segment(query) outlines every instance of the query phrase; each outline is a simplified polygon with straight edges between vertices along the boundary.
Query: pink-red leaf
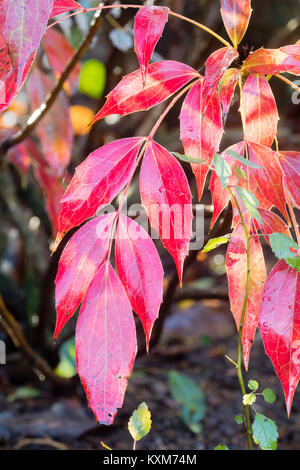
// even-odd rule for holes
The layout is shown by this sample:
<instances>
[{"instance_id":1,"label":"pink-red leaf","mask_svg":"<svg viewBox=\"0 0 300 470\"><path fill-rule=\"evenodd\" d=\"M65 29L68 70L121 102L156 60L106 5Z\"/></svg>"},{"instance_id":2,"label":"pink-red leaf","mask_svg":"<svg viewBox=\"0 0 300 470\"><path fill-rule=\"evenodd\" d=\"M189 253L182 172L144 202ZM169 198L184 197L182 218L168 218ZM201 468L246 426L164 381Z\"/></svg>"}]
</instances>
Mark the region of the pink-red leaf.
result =
<instances>
[{"instance_id":1,"label":"pink-red leaf","mask_svg":"<svg viewBox=\"0 0 300 470\"><path fill-rule=\"evenodd\" d=\"M72 0L53 0L53 8L50 17L51 18L62 13L72 10L82 9L82 8L76 1Z\"/></svg>"},{"instance_id":2,"label":"pink-red leaf","mask_svg":"<svg viewBox=\"0 0 300 470\"><path fill-rule=\"evenodd\" d=\"M277 131L277 125L279 118L276 104L274 96L269 84L265 77L257 75L250 74L247 79L243 88L241 106L241 112L244 125L244 130L245 140L246 140L268 146L271 146L276 135Z\"/></svg>"},{"instance_id":3,"label":"pink-red leaf","mask_svg":"<svg viewBox=\"0 0 300 470\"><path fill-rule=\"evenodd\" d=\"M143 86L140 69L124 77L118 85L109 93L105 104L95 117L93 123L111 114L118 114L122 116L138 111L146 110L162 102L187 83L194 78L199 76L197 72L189 66L179 62L173 61L161 61L149 65L147 75L147 84Z\"/></svg>"},{"instance_id":4,"label":"pink-red leaf","mask_svg":"<svg viewBox=\"0 0 300 470\"><path fill-rule=\"evenodd\" d=\"M47 32L44 37L42 43L47 56L48 60L56 75L56 76L60 76L65 68L67 64L73 56L75 51L64 36L63 34L53 28L47 30ZM80 70L80 65L81 64L77 63L71 73L68 79L69 89L72 92L76 87L78 82L78 78Z\"/></svg>"},{"instance_id":5,"label":"pink-red leaf","mask_svg":"<svg viewBox=\"0 0 300 470\"><path fill-rule=\"evenodd\" d=\"M285 396L288 415L290 414L294 393L300 378L300 281L300 273L286 264L284 260L280 260L275 266L271 272L266 283L263 291L259 317L259 326L265 348L266 353L270 358L277 374L282 384Z\"/></svg>"},{"instance_id":6,"label":"pink-red leaf","mask_svg":"<svg viewBox=\"0 0 300 470\"><path fill-rule=\"evenodd\" d=\"M145 207L152 226L158 233L165 247L170 253L174 260L177 268L180 283L182 279L183 262L188 252L189 243L192 233L192 221L193 217L191 203L191 195L186 176L182 168L176 159L164 148L151 140L147 146L140 173L140 188L142 203Z\"/></svg>"},{"instance_id":7,"label":"pink-red leaf","mask_svg":"<svg viewBox=\"0 0 300 470\"><path fill-rule=\"evenodd\" d=\"M267 276L263 253L260 242L259 237L251 237L250 244L250 282L249 297L246 311L244 319L242 339L244 356L244 362L246 370L248 369L250 349L254 340L258 321L259 308L263 289ZM240 324L246 288L247 272L247 261L246 238L242 225L240 222L233 232L228 247L226 261L226 266L228 278L230 306L238 329Z\"/></svg>"},{"instance_id":8,"label":"pink-red leaf","mask_svg":"<svg viewBox=\"0 0 300 470\"><path fill-rule=\"evenodd\" d=\"M120 192L130 177L141 145L145 139L140 137L117 140L109 143L91 153L77 168L74 176L61 201L61 207L58 224L59 226L59 231L56 244L60 241L64 234L74 227L81 224L85 220L94 215L99 210L112 201L116 195Z\"/></svg>"},{"instance_id":9,"label":"pink-red leaf","mask_svg":"<svg viewBox=\"0 0 300 470\"><path fill-rule=\"evenodd\" d=\"M184 101L180 115L180 135L184 146L185 154L195 159L200 159L205 160L208 164L191 164L196 177L198 188L198 197L200 201L203 190L207 174L215 152L217 152L223 132L221 110L220 102L216 91L207 106L204 116L202 113L203 91L203 81L198 81L189 92Z\"/></svg>"},{"instance_id":10,"label":"pink-red leaf","mask_svg":"<svg viewBox=\"0 0 300 470\"><path fill-rule=\"evenodd\" d=\"M249 158L254 163L261 166L259 169L251 168L249 178L257 183L257 186L265 198L281 211L288 221L288 215L286 209L285 194L283 184L283 173L276 157L276 152L265 146L258 144L248 142Z\"/></svg>"},{"instance_id":11,"label":"pink-red leaf","mask_svg":"<svg viewBox=\"0 0 300 470\"><path fill-rule=\"evenodd\" d=\"M114 214L107 214L95 218L89 221L74 234L66 246L60 258L55 284L55 292L57 316L56 326L53 339L57 339L62 329L67 322L73 315L85 296L89 286L95 276L97 271L105 259L107 253L111 232L111 228L114 217Z\"/></svg>"},{"instance_id":12,"label":"pink-red leaf","mask_svg":"<svg viewBox=\"0 0 300 470\"><path fill-rule=\"evenodd\" d=\"M233 47L229 46L217 50L211 54L205 63L205 72L203 84L203 93L202 112L205 112L207 106L212 96L217 89L219 83L225 72L230 65L234 59L238 57L238 53Z\"/></svg>"},{"instance_id":13,"label":"pink-red leaf","mask_svg":"<svg viewBox=\"0 0 300 470\"><path fill-rule=\"evenodd\" d=\"M245 33L247 29L252 11L251 6L251 0L221 0L221 13L224 24L228 34L235 47L239 44Z\"/></svg>"},{"instance_id":14,"label":"pink-red leaf","mask_svg":"<svg viewBox=\"0 0 300 470\"><path fill-rule=\"evenodd\" d=\"M0 112L7 107L21 88L29 72L35 53L44 34L52 7L53 0L33 0L29 3L22 0L2 0L0 3L0 101Z\"/></svg>"},{"instance_id":15,"label":"pink-red leaf","mask_svg":"<svg viewBox=\"0 0 300 470\"><path fill-rule=\"evenodd\" d=\"M300 74L300 59L299 55L291 54L291 50L283 48L279 49L268 49L260 48L252 53L244 62L242 67L242 71L247 72L257 73L264 74L275 74L283 72L289 72L297 75ZM294 47L298 47L298 45Z\"/></svg>"},{"instance_id":16,"label":"pink-red leaf","mask_svg":"<svg viewBox=\"0 0 300 470\"><path fill-rule=\"evenodd\" d=\"M286 234L284 235L290 236L290 232L287 224L277 215L273 212L262 208L258 208L258 211L261 217L261 222L254 221L255 227L261 230L262 234L281 233ZM269 244L269 237L265 236L266 240L267 240Z\"/></svg>"},{"instance_id":17,"label":"pink-red leaf","mask_svg":"<svg viewBox=\"0 0 300 470\"><path fill-rule=\"evenodd\" d=\"M146 6L139 10L135 17L134 27L135 47L135 51L138 57L141 69L142 80L145 85L148 66L150 60L155 47L158 41L161 36L166 23L168 20L169 8L158 6Z\"/></svg>"},{"instance_id":18,"label":"pink-red leaf","mask_svg":"<svg viewBox=\"0 0 300 470\"><path fill-rule=\"evenodd\" d=\"M215 172L212 172L210 183L209 187L212 195L212 199L214 211L210 226L210 230L213 227L217 219L221 213L225 208L229 202L230 196L229 190L223 187L220 179ZM242 167L239 161L235 159L226 152L226 150L231 150L237 153L242 156L244 156L245 143L242 141L238 143L231 146L223 152L222 151L221 157L224 158L232 170L234 165L237 167ZM237 186L238 180L233 171L231 176L228 181L228 185Z\"/></svg>"},{"instance_id":19,"label":"pink-red leaf","mask_svg":"<svg viewBox=\"0 0 300 470\"><path fill-rule=\"evenodd\" d=\"M225 119L226 119L230 106L236 85L238 77L238 69L234 68L231 68L226 70L219 84L218 91L219 98L221 102L223 109Z\"/></svg>"},{"instance_id":20,"label":"pink-red leaf","mask_svg":"<svg viewBox=\"0 0 300 470\"><path fill-rule=\"evenodd\" d=\"M136 339L135 326L131 308L123 286L109 262L105 262L99 269L89 288L81 309L77 323L75 340L77 364L77 370L86 393L89 405L100 423L108 425L112 423L118 409L122 406L128 378L131 374L136 352Z\"/></svg>"},{"instance_id":21,"label":"pink-red leaf","mask_svg":"<svg viewBox=\"0 0 300 470\"><path fill-rule=\"evenodd\" d=\"M288 193L289 197L291 198L292 204L299 208L300 208L300 153L291 151L283 151L276 154L278 158L284 174L284 184L285 188Z\"/></svg>"},{"instance_id":22,"label":"pink-red leaf","mask_svg":"<svg viewBox=\"0 0 300 470\"><path fill-rule=\"evenodd\" d=\"M143 325L146 337L146 343L148 348L149 340L153 325L158 315L160 305L162 301L163 287L163 270L160 258L153 242L149 236L140 225L128 218L121 215L119 221L117 232L116 247L116 264L119 276L127 294L133 309L139 317Z\"/></svg>"},{"instance_id":23,"label":"pink-red leaf","mask_svg":"<svg viewBox=\"0 0 300 470\"><path fill-rule=\"evenodd\" d=\"M73 141L73 129L70 116L68 103L63 93L60 94L50 110L36 128L36 132L41 142L44 157L52 169L54 173L61 176L70 161ZM28 89L31 100L31 105L34 110L38 108L44 101L48 93L53 87L52 81L42 72L37 67L33 67L28 82Z\"/></svg>"}]
</instances>

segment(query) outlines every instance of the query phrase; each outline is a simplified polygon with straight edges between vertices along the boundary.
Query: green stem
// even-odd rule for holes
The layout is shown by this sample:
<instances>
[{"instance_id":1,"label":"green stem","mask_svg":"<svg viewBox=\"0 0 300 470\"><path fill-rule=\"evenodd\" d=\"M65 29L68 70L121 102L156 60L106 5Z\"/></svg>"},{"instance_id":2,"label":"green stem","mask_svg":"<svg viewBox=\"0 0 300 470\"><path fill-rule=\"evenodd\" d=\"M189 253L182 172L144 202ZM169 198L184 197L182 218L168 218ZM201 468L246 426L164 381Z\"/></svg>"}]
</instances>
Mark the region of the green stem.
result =
<instances>
[{"instance_id":1,"label":"green stem","mask_svg":"<svg viewBox=\"0 0 300 470\"><path fill-rule=\"evenodd\" d=\"M241 220L242 225L245 233L247 245L246 247L247 253L247 269L246 286L244 299L241 317L238 334L238 357L236 367L238 378L243 396L246 394L246 390L242 372L242 338L244 321L248 303L249 298L250 282L250 235L247 229L244 218L236 197L231 189L232 188L227 187L237 207ZM252 435L251 430L250 409L249 405L244 405L244 411L246 426L248 446L248 450L252 450Z\"/></svg>"}]
</instances>

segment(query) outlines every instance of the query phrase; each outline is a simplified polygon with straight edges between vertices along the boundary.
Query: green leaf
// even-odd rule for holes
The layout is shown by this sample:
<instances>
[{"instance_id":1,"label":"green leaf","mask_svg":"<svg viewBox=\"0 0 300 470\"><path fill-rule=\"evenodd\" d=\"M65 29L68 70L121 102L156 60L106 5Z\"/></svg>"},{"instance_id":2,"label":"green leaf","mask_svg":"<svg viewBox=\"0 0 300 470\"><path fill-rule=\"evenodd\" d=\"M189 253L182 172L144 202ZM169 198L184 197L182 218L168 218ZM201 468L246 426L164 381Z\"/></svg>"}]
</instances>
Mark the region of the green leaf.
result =
<instances>
[{"instance_id":1,"label":"green leaf","mask_svg":"<svg viewBox=\"0 0 300 470\"><path fill-rule=\"evenodd\" d=\"M249 380L248 385L249 389L255 392L258 389L259 385L257 381L255 380Z\"/></svg>"},{"instance_id":2,"label":"green leaf","mask_svg":"<svg viewBox=\"0 0 300 470\"><path fill-rule=\"evenodd\" d=\"M252 392L249 394L247 394L243 396L243 404L246 405L252 405L256 400L256 395Z\"/></svg>"},{"instance_id":3,"label":"green leaf","mask_svg":"<svg viewBox=\"0 0 300 470\"><path fill-rule=\"evenodd\" d=\"M213 449L217 451L222 451L229 450L229 449L226 445L222 444L220 444Z\"/></svg>"},{"instance_id":4,"label":"green leaf","mask_svg":"<svg viewBox=\"0 0 300 470\"><path fill-rule=\"evenodd\" d=\"M298 271L300 271L300 256L297 256L297 251L299 248L297 244L289 237L281 233L273 233L269 235L270 243L272 250L278 259L284 259L287 264Z\"/></svg>"},{"instance_id":5,"label":"green leaf","mask_svg":"<svg viewBox=\"0 0 300 470\"><path fill-rule=\"evenodd\" d=\"M271 403L271 404L275 402L276 400L276 396L273 390L269 388L267 388L263 390L262 394L264 398L264 399L267 403Z\"/></svg>"},{"instance_id":6,"label":"green leaf","mask_svg":"<svg viewBox=\"0 0 300 470\"><path fill-rule=\"evenodd\" d=\"M213 158L213 162L212 163L214 167L216 173L219 177L221 181L223 188L227 188L226 187L228 183L228 180L232 173L230 165L227 162L224 158L217 154L215 154Z\"/></svg>"},{"instance_id":7,"label":"green leaf","mask_svg":"<svg viewBox=\"0 0 300 470\"><path fill-rule=\"evenodd\" d=\"M215 249L224 244L228 243L229 240L231 236L231 234L227 234L227 235L220 237L210 239L208 242L201 251L204 252L209 252Z\"/></svg>"},{"instance_id":8,"label":"green leaf","mask_svg":"<svg viewBox=\"0 0 300 470\"><path fill-rule=\"evenodd\" d=\"M174 156L182 161L186 162L199 164L206 163L207 163L206 161L200 158L196 159L197 158L193 158L184 154L182 154L175 152L171 152Z\"/></svg>"},{"instance_id":9,"label":"green leaf","mask_svg":"<svg viewBox=\"0 0 300 470\"><path fill-rule=\"evenodd\" d=\"M226 154L228 154L245 165L249 167L258 169L262 167L261 166L254 163L245 158L236 152L232 150L226 150Z\"/></svg>"},{"instance_id":10,"label":"green leaf","mask_svg":"<svg viewBox=\"0 0 300 470\"><path fill-rule=\"evenodd\" d=\"M240 168L235 165L233 166L233 170L235 174L238 177L236 178L242 179L246 181L247 181L247 177L245 172L244 170Z\"/></svg>"},{"instance_id":11,"label":"green leaf","mask_svg":"<svg viewBox=\"0 0 300 470\"><path fill-rule=\"evenodd\" d=\"M31 398L35 398L41 396L41 392L39 390L29 386L22 386L18 388L13 392L14 393L9 394L7 398L8 402L13 402L17 400L23 400Z\"/></svg>"},{"instance_id":12,"label":"green leaf","mask_svg":"<svg viewBox=\"0 0 300 470\"><path fill-rule=\"evenodd\" d=\"M254 422L252 426L252 430L253 438L254 442L259 445L262 450L276 450L277 448L278 430L275 422L265 416L261 414L256 414Z\"/></svg>"},{"instance_id":13,"label":"green leaf","mask_svg":"<svg viewBox=\"0 0 300 470\"><path fill-rule=\"evenodd\" d=\"M75 343L75 339L74 337L63 343L59 350L60 361L57 366L55 370L56 374L62 377L70 378L76 375L76 362Z\"/></svg>"},{"instance_id":14,"label":"green leaf","mask_svg":"<svg viewBox=\"0 0 300 470\"><path fill-rule=\"evenodd\" d=\"M104 64L96 59L92 59L85 61L81 68L79 79L79 92L84 94L90 97L95 99L100 98L103 94L105 88L106 82L106 68Z\"/></svg>"},{"instance_id":15,"label":"green leaf","mask_svg":"<svg viewBox=\"0 0 300 470\"><path fill-rule=\"evenodd\" d=\"M249 213L252 217L254 217L257 221L261 223L262 221L261 217L257 209L259 205L259 203L257 199L249 190L242 188L238 186L236 190L245 208Z\"/></svg>"},{"instance_id":16,"label":"green leaf","mask_svg":"<svg viewBox=\"0 0 300 470\"><path fill-rule=\"evenodd\" d=\"M243 424L243 416L239 414L240 415L236 415L234 418L236 423L239 424Z\"/></svg>"},{"instance_id":17,"label":"green leaf","mask_svg":"<svg viewBox=\"0 0 300 470\"><path fill-rule=\"evenodd\" d=\"M147 404L143 401L133 413L129 420L128 424L128 428L131 435L134 441L138 441L147 435L150 431L152 422L151 419L151 413L148 408Z\"/></svg>"},{"instance_id":18,"label":"green leaf","mask_svg":"<svg viewBox=\"0 0 300 470\"><path fill-rule=\"evenodd\" d=\"M171 371L168 376L169 386L173 400L182 405L181 419L192 432L197 433L202 430L200 423L204 416L206 411L206 407L203 393L199 386L189 377L186 376L175 371Z\"/></svg>"}]
</instances>

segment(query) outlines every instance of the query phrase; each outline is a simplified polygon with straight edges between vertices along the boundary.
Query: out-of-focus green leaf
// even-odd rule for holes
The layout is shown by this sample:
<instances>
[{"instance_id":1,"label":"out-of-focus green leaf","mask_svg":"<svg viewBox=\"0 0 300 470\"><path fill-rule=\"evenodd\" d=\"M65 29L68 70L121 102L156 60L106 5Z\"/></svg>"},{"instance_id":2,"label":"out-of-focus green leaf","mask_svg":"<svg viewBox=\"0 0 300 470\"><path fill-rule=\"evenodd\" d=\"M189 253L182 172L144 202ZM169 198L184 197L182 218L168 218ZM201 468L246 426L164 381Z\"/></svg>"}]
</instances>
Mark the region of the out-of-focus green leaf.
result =
<instances>
[{"instance_id":1,"label":"out-of-focus green leaf","mask_svg":"<svg viewBox=\"0 0 300 470\"><path fill-rule=\"evenodd\" d=\"M59 350L60 361L55 370L56 374L60 376L68 378L72 377L76 375L76 361L75 344L75 340L76 339L72 338L63 344Z\"/></svg>"},{"instance_id":2,"label":"out-of-focus green leaf","mask_svg":"<svg viewBox=\"0 0 300 470\"><path fill-rule=\"evenodd\" d=\"M266 402L271 404L275 402L276 400L276 396L273 390L269 388L267 388L263 390L262 394Z\"/></svg>"},{"instance_id":3,"label":"out-of-focus green leaf","mask_svg":"<svg viewBox=\"0 0 300 470\"><path fill-rule=\"evenodd\" d=\"M255 392L258 389L259 385L257 381L255 380L249 380L248 385L249 389Z\"/></svg>"},{"instance_id":4,"label":"out-of-focus green leaf","mask_svg":"<svg viewBox=\"0 0 300 470\"><path fill-rule=\"evenodd\" d=\"M17 400L22 400L36 397L41 396L41 392L39 390L29 386L24 386L16 389L13 393L9 394L7 399L9 402L13 402Z\"/></svg>"},{"instance_id":5,"label":"out-of-focus green leaf","mask_svg":"<svg viewBox=\"0 0 300 470\"><path fill-rule=\"evenodd\" d=\"M232 173L230 165L227 162L224 157L219 156L221 155L215 154L213 158L213 165L216 173L219 177L221 181L223 188L227 187L228 182L228 178L230 177Z\"/></svg>"},{"instance_id":6,"label":"out-of-focus green leaf","mask_svg":"<svg viewBox=\"0 0 300 470\"><path fill-rule=\"evenodd\" d=\"M106 68L103 63L96 59L90 59L83 63L80 73L79 80L79 92L85 94L90 97L95 99L100 98L103 94L105 88L106 82Z\"/></svg>"},{"instance_id":7,"label":"out-of-focus green leaf","mask_svg":"<svg viewBox=\"0 0 300 470\"><path fill-rule=\"evenodd\" d=\"M236 152L228 149L226 152L228 154L239 161L245 165L250 167L252 168L256 168L258 169L262 167L252 162L247 159L246 159L240 155Z\"/></svg>"},{"instance_id":8,"label":"out-of-focus green leaf","mask_svg":"<svg viewBox=\"0 0 300 470\"><path fill-rule=\"evenodd\" d=\"M182 161L192 163L207 163L206 161L200 158L194 158L184 154L181 154L177 152L171 152L175 157Z\"/></svg>"},{"instance_id":9,"label":"out-of-focus green leaf","mask_svg":"<svg viewBox=\"0 0 300 470\"><path fill-rule=\"evenodd\" d=\"M181 418L185 424L192 432L197 433L201 432L202 428L200 422L204 417L206 410L204 395L199 386L188 376L178 373L175 371L169 371L169 387L174 400L182 405Z\"/></svg>"},{"instance_id":10,"label":"out-of-focus green leaf","mask_svg":"<svg viewBox=\"0 0 300 470\"><path fill-rule=\"evenodd\" d=\"M230 449L224 444L220 444L214 448L214 450L219 451L225 451Z\"/></svg>"},{"instance_id":11,"label":"out-of-focus green leaf","mask_svg":"<svg viewBox=\"0 0 300 470\"><path fill-rule=\"evenodd\" d=\"M248 211L251 216L255 218L258 222L262 221L261 217L257 209L259 205L259 203L257 199L249 190L242 188L238 186L237 188L236 186L236 191L240 198L246 210Z\"/></svg>"}]
</instances>

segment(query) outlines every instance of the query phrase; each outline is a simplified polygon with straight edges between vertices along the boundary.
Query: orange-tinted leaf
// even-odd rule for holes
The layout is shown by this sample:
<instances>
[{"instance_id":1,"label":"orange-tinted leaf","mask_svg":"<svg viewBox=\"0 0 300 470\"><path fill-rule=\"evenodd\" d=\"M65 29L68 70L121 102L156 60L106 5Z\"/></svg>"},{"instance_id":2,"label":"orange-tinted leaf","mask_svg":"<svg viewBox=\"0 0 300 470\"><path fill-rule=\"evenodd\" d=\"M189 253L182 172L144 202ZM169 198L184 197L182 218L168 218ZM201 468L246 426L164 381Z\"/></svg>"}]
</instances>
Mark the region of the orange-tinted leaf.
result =
<instances>
[{"instance_id":1,"label":"orange-tinted leaf","mask_svg":"<svg viewBox=\"0 0 300 470\"><path fill-rule=\"evenodd\" d=\"M152 240L142 227L132 220L126 217L121 215L119 221L117 232L116 247L116 263L118 274L127 294L133 309L139 317L143 325L146 337L147 347L154 322L158 316L159 308L162 301L163 289L163 268L158 253Z\"/></svg>"},{"instance_id":2,"label":"orange-tinted leaf","mask_svg":"<svg viewBox=\"0 0 300 470\"><path fill-rule=\"evenodd\" d=\"M245 33L247 29L252 11L251 6L251 0L221 0L221 13L225 27L230 38L235 46L239 44Z\"/></svg>"},{"instance_id":3,"label":"orange-tinted leaf","mask_svg":"<svg viewBox=\"0 0 300 470\"><path fill-rule=\"evenodd\" d=\"M216 91L209 102L204 115L202 113L203 89L203 80L197 82L191 89L187 95L183 104L180 115L180 136L184 146L185 154L192 158L205 160L208 164L191 164L196 177L198 188L198 197L200 201L209 167L207 166L211 164L214 155L218 150L223 131L222 123L221 108L218 96Z\"/></svg>"},{"instance_id":4,"label":"orange-tinted leaf","mask_svg":"<svg viewBox=\"0 0 300 470\"><path fill-rule=\"evenodd\" d=\"M138 57L141 69L142 80L145 85L148 65L155 47L158 41L161 36L166 23L168 20L169 8L158 6L146 6L139 10L135 17L134 27L135 47L135 51Z\"/></svg>"},{"instance_id":5,"label":"orange-tinted leaf","mask_svg":"<svg viewBox=\"0 0 300 470\"><path fill-rule=\"evenodd\" d=\"M140 188L142 203L146 208L151 224L160 236L162 242L173 258L176 265L180 282L182 278L183 262L188 253L189 242L192 234L192 221L193 217L191 203L191 195L186 176L181 166L173 155L154 141L149 141L142 164L140 175Z\"/></svg>"},{"instance_id":6,"label":"orange-tinted leaf","mask_svg":"<svg viewBox=\"0 0 300 470\"><path fill-rule=\"evenodd\" d=\"M266 78L258 75L250 74L247 79L243 88L241 107L241 112L245 127L244 131L245 139L246 140L268 146L271 146L276 135L277 131L277 125L279 118L276 104L273 93Z\"/></svg>"},{"instance_id":7,"label":"orange-tinted leaf","mask_svg":"<svg viewBox=\"0 0 300 470\"><path fill-rule=\"evenodd\" d=\"M162 102L187 83L194 78L199 76L197 72L189 66L179 62L171 61L161 61L149 65L147 75L147 82L144 87L141 76L141 71L138 70L124 77L118 85L109 93L105 104L94 118L94 122L112 114L118 114L122 116L139 111L146 110Z\"/></svg>"},{"instance_id":8,"label":"orange-tinted leaf","mask_svg":"<svg viewBox=\"0 0 300 470\"><path fill-rule=\"evenodd\" d=\"M224 74L219 84L218 91L219 98L221 102L223 109L225 120L227 116L230 106L236 85L238 77L238 69L234 68L229 68Z\"/></svg>"},{"instance_id":9,"label":"orange-tinted leaf","mask_svg":"<svg viewBox=\"0 0 300 470\"><path fill-rule=\"evenodd\" d=\"M260 48L248 56L248 57L244 62L242 67L242 71L255 73L266 74L275 74L283 72L289 72L293 73L297 75L300 73L300 62L299 57L284 52L284 48L278 49L268 49Z\"/></svg>"},{"instance_id":10,"label":"orange-tinted leaf","mask_svg":"<svg viewBox=\"0 0 300 470\"><path fill-rule=\"evenodd\" d=\"M300 208L300 153L291 151L283 151L276 154L278 158L284 174L284 184L290 198L294 206Z\"/></svg>"},{"instance_id":11,"label":"orange-tinted leaf","mask_svg":"<svg viewBox=\"0 0 300 470\"><path fill-rule=\"evenodd\" d=\"M64 36L63 34L53 28L47 30L42 42L45 51L49 62L54 71L57 76L61 75L67 64L73 56L75 51ZM78 84L78 80L80 69L80 65L78 62L73 69L68 79L68 83L70 87L71 93L76 88Z\"/></svg>"},{"instance_id":12,"label":"orange-tinted leaf","mask_svg":"<svg viewBox=\"0 0 300 470\"><path fill-rule=\"evenodd\" d=\"M206 108L214 93L217 89L219 83L225 72L230 65L234 59L238 57L238 52L234 48L230 47L224 47L217 50L211 54L205 63L205 72L203 84L203 93L202 112L205 112Z\"/></svg>"},{"instance_id":13,"label":"orange-tinted leaf","mask_svg":"<svg viewBox=\"0 0 300 470\"><path fill-rule=\"evenodd\" d=\"M59 262L57 274L55 282L55 292L57 316L56 326L53 339L57 339L62 329L67 322L73 315L83 300L90 284L94 278L97 271L105 259L111 234L111 228L114 217L114 214L107 214L95 218L89 221L74 234L64 249Z\"/></svg>"},{"instance_id":14,"label":"orange-tinted leaf","mask_svg":"<svg viewBox=\"0 0 300 470\"><path fill-rule=\"evenodd\" d=\"M91 128L89 125L94 117L94 113L89 107L81 105L74 105L70 107L70 115L75 135L85 135L89 133Z\"/></svg>"},{"instance_id":15,"label":"orange-tinted leaf","mask_svg":"<svg viewBox=\"0 0 300 470\"><path fill-rule=\"evenodd\" d=\"M265 348L266 353L270 358L277 374L282 384L285 396L288 414L290 414L294 393L300 378L300 278L300 273L286 264L284 260L280 260L275 266L271 272L266 283L263 291L259 317L259 326Z\"/></svg>"},{"instance_id":16,"label":"orange-tinted leaf","mask_svg":"<svg viewBox=\"0 0 300 470\"><path fill-rule=\"evenodd\" d=\"M285 194L283 184L283 173L276 157L276 152L265 146L258 144L248 142L249 157L252 162L261 166L259 169L251 168L250 177L251 181L256 181L257 186L265 198L281 211L281 212L288 220L288 215L286 209Z\"/></svg>"},{"instance_id":17,"label":"orange-tinted leaf","mask_svg":"<svg viewBox=\"0 0 300 470\"><path fill-rule=\"evenodd\" d=\"M121 282L109 262L105 262L99 269L89 288L81 309L77 323L75 341L77 365L77 370L86 393L89 405L100 423L108 425L112 423L118 409L122 406L128 378L131 374L136 352L136 337L134 320L129 302Z\"/></svg>"},{"instance_id":18,"label":"orange-tinted leaf","mask_svg":"<svg viewBox=\"0 0 300 470\"><path fill-rule=\"evenodd\" d=\"M212 195L212 199L214 211L210 226L210 230L213 227L217 219L221 213L225 208L229 202L230 196L229 190L223 187L220 179L215 172L212 172L210 183L209 187ZM234 165L240 168L241 166L240 162L238 161L228 154L227 154L225 150L221 155L226 161L232 169ZM243 157L244 153L245 145L244 141L242 141L229 147L227 150L231 150L236 152ZM237 184L238 180L234 173L228 180L228 185L233 186Z\"/></svg>"},{"instance_id":19,"label":"orange-tinted leaf","mask_svg":"<svg viewBox=\"0 0 300 470\"><path fill-rule=\"evenodd\" d=\"M248 369L250 349L253 343L258 322L258 316L262 292L267 276L264 258L260 242L259 237L251 237L250 244L250 286L248 303L244 319L242 340L244 355L244 362L246 370ZM243 306L246 288L247 270L246 237L241 223L239 223L233 232L228 247L226 261L226 266L228 278L230 306L238 329L239 329Z\"/></svg>"},{"instance_id":20,"label":"orange-tinted leaf","mask_svg":"<svg viewBox=\"0 0 300 470\"><path fill-rule=\"evenodd\" d=\"M61 176L70 161L73 139L73 130L71 122L68 103L63 93L61 93L56 100L49 111L37 126L35 131L40 140L44 157L52 169L54 173ZM42 72L37 67L33 67L28 82L28 88L31 100L33 110L37 109L44 101L48 93L53 87L52 81Z\"/></svg>"},{"instance_id":21,"label":"orange-tinted leaf","mask_svg":"<svg viewBox=\"0 0 300 470\"><path fill-rule=\"evenodd\" d=\"M144 141L144 138L137 137L118 140L109 143L91 153L77 168L74 176L61 201L61 206L58 224L59 228L56 245L57 245L64 235L67 232L72 228L79 225L85 220L94 215L99 210L112 201L117 194L121 191L130 177L141 145Z\"/></svg>"}]
</instances>

